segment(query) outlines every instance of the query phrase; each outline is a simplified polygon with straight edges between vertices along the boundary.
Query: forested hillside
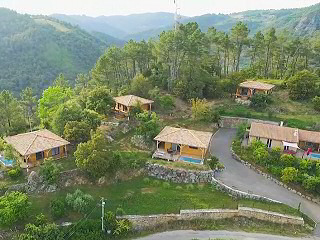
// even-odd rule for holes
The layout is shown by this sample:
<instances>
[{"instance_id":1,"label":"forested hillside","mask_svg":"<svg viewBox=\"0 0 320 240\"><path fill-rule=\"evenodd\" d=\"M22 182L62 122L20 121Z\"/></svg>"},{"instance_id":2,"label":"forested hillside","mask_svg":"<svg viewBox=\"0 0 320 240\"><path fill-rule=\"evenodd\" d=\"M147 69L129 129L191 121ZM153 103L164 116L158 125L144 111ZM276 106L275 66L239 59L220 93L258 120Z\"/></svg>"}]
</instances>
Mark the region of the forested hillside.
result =
<instances>
[{"instance_id":1,"label":"forested hillside","mask_svg":"<svg viewBox=\"0 0 320 240\"><path fill-rule=\"evenodd\" d=\"M209 27L213 26L219 30L224 31L230 31L233 25L238 21L242 21L248 25L250 29L250 34L252 35L259 31L265 31L270 28L273 27L279 30L287 30L295 34L300 36L313 34L315 31L320 30L320 3L310 7L298 9L270 10L261 10L241 12L228 15L222 14L208 14L196 17L182 19L181 22L185 24L189 22L197 22L202 31L207 31ZM160 28L155 28L151 30L136 33L126 36L126 39L133 39L137 40L148 39L151 37L157 37L162 31L171 29L173 25L169 24L170 25Z\"/></svg>"},{"instance_id":2,"label":"forested hillside","mask_svg":"<svg viewBox=\"0 0 320 240\"><path fill-rule=\"evenodd\" d=\"M80 29L54 19L41 16L22 15L4 8L0 8L0 89L9 89L16 93L28 86L32 87L36 93L41 93L42 90L49 86L59 73L64 73L67 78L74 79L78 73L86 73L92 68L96 61L108 45L102 38L97 38Z\"/></svg>"}]
</instances>

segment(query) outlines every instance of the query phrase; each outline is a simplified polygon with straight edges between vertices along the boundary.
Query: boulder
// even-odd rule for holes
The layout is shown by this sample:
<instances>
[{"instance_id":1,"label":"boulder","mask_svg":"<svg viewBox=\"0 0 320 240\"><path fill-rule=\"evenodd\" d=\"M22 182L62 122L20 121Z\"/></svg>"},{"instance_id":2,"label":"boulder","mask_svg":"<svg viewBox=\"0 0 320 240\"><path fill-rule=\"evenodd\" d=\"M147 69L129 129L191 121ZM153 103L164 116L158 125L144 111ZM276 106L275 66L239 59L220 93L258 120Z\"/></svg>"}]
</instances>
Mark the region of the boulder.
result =
<instances>
[{"instance_id":1,"label":"boulder","mask_svg":"<svg viewBox=\"0 0 320 240\"><path fill-rule=\"evenodd\" d=\"M5 194L7 195L8 194L11 192L17 191L22 192L26 192L26 184L24 183L20 184L18 184L10 186L6 192Z\"/></svg>"},{"instance_id":2,"label":"boulder","mask_svg":"<svg viewBox=\"0 0 320 240\"><path fill-rule=\"evenodd\" d=\"M5 171L4 170L0 170L0 179L4 179L5 175Z\"/></svg>"}]
</instances>

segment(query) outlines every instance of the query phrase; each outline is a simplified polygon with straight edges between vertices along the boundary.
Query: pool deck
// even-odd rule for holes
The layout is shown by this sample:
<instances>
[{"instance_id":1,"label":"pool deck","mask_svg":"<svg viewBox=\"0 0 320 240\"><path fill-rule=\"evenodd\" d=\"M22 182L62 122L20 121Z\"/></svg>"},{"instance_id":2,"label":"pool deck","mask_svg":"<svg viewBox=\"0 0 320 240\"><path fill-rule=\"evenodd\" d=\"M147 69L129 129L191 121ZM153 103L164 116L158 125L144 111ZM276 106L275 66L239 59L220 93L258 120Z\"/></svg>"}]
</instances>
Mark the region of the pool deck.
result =
<instances>
[{"instance_id":1,"label":"pool deck","mask_svg":"<svg viewBox=\"0 0 320 240\"><path fill-rule=\"evenodd\" d=\"M168 153L163 149L157 149L152 156L152 158L156 158L165 160L170 161L178 161L190 163L196 164L200 164L203 163L203 159L198 158L200 157L189 155L182 155L175 153L172 154ZM192 158L197 160L201 160L201 163L197 163L193 162L185 161L182 159L180 159L185 157L188 158Z\"/></svg>"}]
</instances>

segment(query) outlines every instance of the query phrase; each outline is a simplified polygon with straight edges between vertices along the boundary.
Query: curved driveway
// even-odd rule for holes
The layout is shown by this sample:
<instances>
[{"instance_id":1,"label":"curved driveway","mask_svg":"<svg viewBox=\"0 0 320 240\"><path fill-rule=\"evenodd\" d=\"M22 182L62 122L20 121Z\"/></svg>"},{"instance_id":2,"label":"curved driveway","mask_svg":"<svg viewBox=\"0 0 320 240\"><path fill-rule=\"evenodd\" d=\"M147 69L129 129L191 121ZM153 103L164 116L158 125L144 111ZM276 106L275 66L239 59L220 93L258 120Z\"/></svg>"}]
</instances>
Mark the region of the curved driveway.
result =
<instances>
[{"instance_id":1,"label":"curved driveway","mask_svg":"<svg viewBox=\"0 0 320 240\"><path fill-rule=\"evenodd\" d=\"M233 159L230 149L232 143L232 139L235 137L236 131L235 129L226 129L222 128L214 136L212 140L210 150L212 155L217 156L225 166L225 170L221 173L217 174L216 178L229 186L239 190L256 194L280 201L297 209L300 202L301 204L301 211L319 223L320 221L320 206L280 186L237 161ZM318 224L314 234L320 237L320 224Z\"/></svg>"}]
</instances>

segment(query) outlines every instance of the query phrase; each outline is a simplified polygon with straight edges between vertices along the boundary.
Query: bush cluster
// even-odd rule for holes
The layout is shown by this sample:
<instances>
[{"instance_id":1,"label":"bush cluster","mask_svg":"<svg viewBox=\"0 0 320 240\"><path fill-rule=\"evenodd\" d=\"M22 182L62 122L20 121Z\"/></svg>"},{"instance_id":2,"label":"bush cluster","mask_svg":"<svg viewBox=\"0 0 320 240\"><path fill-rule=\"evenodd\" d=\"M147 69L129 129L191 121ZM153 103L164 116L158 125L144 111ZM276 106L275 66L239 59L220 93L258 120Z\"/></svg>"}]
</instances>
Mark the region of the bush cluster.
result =
<instances>
[{"instance_id":1,"label":"bush cluster","mask_svg":"<svg viewBox=\"0 0 320 240\"><path fill-rule=\"evenodd\" d=\"M283 182L287 183L291 183L299 185L307 191L316 194L320 194L320 162L315 160L309 159L302 159L292 155L282 154L281 148L275 148L268 150L266 145L259 141L253 141L250 147L245 149L241 147L240 141L234 141L233 144L233 150L238 154L245 160L249 161L264 167L266 169L273 175L280 178Z\"/></svg>"}]
</instances>

